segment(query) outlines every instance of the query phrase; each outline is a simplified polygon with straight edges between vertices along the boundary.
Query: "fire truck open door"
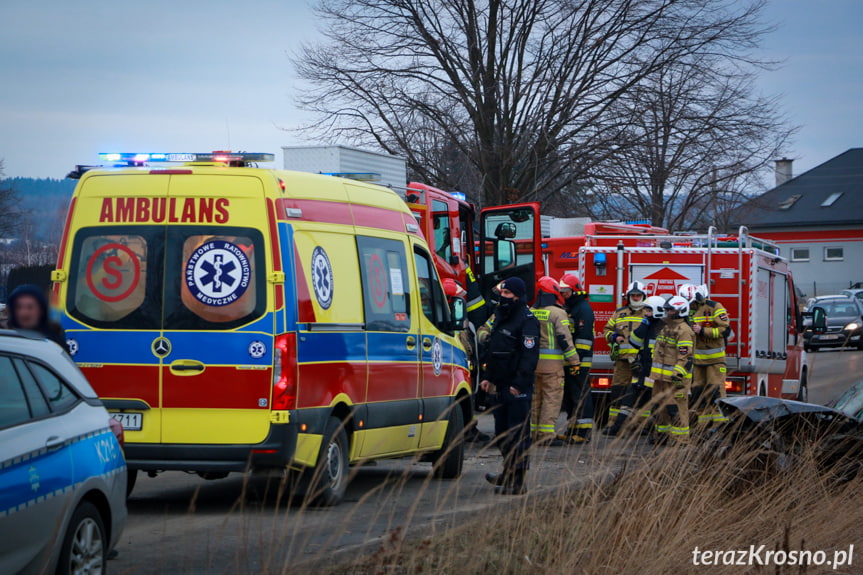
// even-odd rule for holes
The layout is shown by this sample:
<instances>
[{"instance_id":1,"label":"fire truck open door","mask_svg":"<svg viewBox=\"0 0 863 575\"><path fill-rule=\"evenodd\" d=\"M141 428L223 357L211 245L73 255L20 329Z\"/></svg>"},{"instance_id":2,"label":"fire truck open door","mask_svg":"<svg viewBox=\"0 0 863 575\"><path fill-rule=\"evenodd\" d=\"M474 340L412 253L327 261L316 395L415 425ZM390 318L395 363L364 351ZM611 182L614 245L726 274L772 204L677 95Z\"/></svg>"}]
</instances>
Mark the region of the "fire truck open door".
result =
<instances>
[{"instance_id":1,"label":"fire truck open door","mask_svg":"<svg viewBox=\"0 0 863 575\"><path fill-rule=\"evenodd\" d=\"M481 275L480 280L484 296L489 300L492 288L504 279L515 276L520 278L526 283L529 301L533 301L536 278L543 273L541 249L540 208L539 203L526 203L488 208L481 210L479 267Z\"/></svg>"}]
</instances>

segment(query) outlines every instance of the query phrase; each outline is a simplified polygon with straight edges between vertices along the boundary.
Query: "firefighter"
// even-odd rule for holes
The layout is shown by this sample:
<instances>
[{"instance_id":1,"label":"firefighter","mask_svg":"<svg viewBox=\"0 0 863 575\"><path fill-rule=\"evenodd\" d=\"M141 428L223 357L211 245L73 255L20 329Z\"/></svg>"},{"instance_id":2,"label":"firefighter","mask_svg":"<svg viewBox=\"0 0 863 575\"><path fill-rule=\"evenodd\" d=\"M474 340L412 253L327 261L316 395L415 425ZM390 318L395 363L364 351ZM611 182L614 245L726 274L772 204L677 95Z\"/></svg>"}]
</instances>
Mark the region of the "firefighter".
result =
<instances>
[{"instance_id":1,"label":"firefighter","mask_svg":"<svg viewBox=\"0 0 863 575\"><path fill-rule=\"evenodd\" d=\"M645 301L645 314L640 325L630 333L629 341L638 350L636 359L632 364L632 378L629 392L621 398L620 411L616 418L613 426L617 427L616 433L620 431L627 419L637 412L646 418L652 414L648 405L651 399L653 382L649 377L656 338L663 325L665 298L658 296L650 296Z\"/></svg>"},{"instance_id":2,"label":"firefighter","mask_svg":"<svg viewBox=\"0 0 863 575\"><path fill-rule=\"evenodd\" d=\"M611 425L603 430L603 434L613 436L619 432L621 425L617 425L620 408L620 401L630 388L632 377L632 364L635 360L638 351L629 341L630 334L641 322L644 316L644 308L646 296L644 284L638 280L630 283L625 294L627 304L616 310L606 324L604 330L604 336L611 349L610 359L615 362L609 399L609 409L608 414Z\"/></svg>"},{"instance_id":3,"label":"firefighter","mask_svg":"<svg viewBox=\"0 0 863 575\"><path fill-rule=\"evenodd\" d=\"M468 320L476 330L485 323L491 314L488 304L482 294L480 285L470 267L467 267L465 271L466 277L466 295L466 310Z\"/></svg>"},{"instance_id":4,"label":"firefighter","mask_svg":"<svg viewBox=\"0 0 863 575\"><path fill-rule=\"evenodd\" d=\"M726 340L731 331L728 313L721 303L709 299L708 287L703 284L699 286L685 284L679 287L679 295L690 302L690 319L695 335L695 344L692 389L693 408L697 416L698 428L705 428L713 424L727 421L716 405L716 400L725 397L726 364L725 359Z\"/></svg>"},{"instance_id":5,"label":"firefighter","mask_svg":"<svg viewBox=\"0 0 863 575\"><path fill-rule=\"evenodd\" d=\"M458 332L458 338L465 350L472 381L476 381L477 369L475 338L474 333L470 328L470 321L466 320L464 329ZM471 442L482 443L490 441L491 437L480 431L477 426L476 414L476 410L472 410L473 417L466 427L464 435L465 441ZM450 304L454 297L465 297L467 294L466 290L455 280L451 278L445 278L442 282L445 294Z\"/></svg>"},{"instance_id":6,"label":"firefighter","mask_svg":"<svg viewBox=\"0 0 863 575\"><path fill-rule=\"evenodd\" d=\"M566 413L568 423L566 432L557 438L571 444L580 444L589 442L593 426L594 409L589 379L589 374L592 361L594 334L594 313L587 299L585 291L579 277L573 273L567 273L561 278L560 289L565 301L564 306L569 316L570 328L580 363L577 369L566 368L564 376L564 388L563 409Z\"/></svg>"},{"instance_id":7,"label":"firefighter","mask_svg":"<svg viewBox=\"0 0 863 575\"><path fill-rule=\"evenodd\" d=\"M664 324L656 340L651 366L650 377L653 381L653 399L655 407L655 432L654 441L658 443L687 444L689 440L689 418L688 403L692 377L694 339L695 335L687 320L689 313L689 303L684 297L672 296L666 303Z\"/></svg>"},{"instance_id":8,"label":"firefighter","mask_svg":"<svg viewBox=\"0 0 863 575\"><path fill-rule=\"evenodd\" d=\"M537 297L532 312L539 322L540 328L540 352L536 372L532 405L531 428L533 441L540 444L552 446L562 446L564 442L555 436L555 423L560 413L564 391L564 363L570 372L578 371L579 358L572 339L569 317L563 308L564 300L557 280L545 275L537 281Z\"/></svg>"},{"instance_id":9,"label":"firefighter","mask_svg":"<svg viewBox=\"0 0 863 575\"><path fill-rule=\"evenodd\" d=\"M492 316L481 329L483 345L480 388L492 395L494 406L492 410L495 421L495 439L504 458L502 472L498 474L486 474L486 480L494 485L496 493L511 494L521 494L525 492L525 475L529 466L528 451L530 447L529 423L535 371L539 356L539 323L530 310L525 300L527 291L525 284L519 277L505 279L500 285L499 303Z\"/></svg>"}]
</instances>

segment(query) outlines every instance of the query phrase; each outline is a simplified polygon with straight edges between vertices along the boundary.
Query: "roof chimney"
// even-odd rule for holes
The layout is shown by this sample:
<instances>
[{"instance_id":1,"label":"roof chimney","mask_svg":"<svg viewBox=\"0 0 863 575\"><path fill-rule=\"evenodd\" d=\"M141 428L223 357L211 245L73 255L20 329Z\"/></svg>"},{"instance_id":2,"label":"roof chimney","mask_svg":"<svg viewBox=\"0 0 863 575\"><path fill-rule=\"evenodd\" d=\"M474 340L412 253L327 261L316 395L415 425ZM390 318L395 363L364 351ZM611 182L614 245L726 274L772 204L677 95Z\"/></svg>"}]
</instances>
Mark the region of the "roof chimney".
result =
<instances>
[{"instance_id":1,"label":"roof chimney","mask_svg":"<svg viewBox=\"0 0 863 575\"><path fill-rule=\"evenodd\" d=\"M783 158L775 161L775 186L777 187L785 183L793 178L792 168L793 159Z\"/></svg>"}]
</instances>

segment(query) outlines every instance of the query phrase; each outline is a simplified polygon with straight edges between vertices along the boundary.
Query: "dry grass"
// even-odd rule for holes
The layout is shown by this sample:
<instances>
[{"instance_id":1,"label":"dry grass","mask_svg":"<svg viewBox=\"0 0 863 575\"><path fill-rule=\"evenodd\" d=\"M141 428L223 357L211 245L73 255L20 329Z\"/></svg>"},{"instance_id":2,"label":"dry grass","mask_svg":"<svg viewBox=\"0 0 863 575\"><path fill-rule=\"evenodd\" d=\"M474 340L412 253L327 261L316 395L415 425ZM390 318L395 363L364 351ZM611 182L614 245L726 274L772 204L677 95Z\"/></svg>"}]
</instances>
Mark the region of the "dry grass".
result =
<instances>
[{"instance_id":1,"label":"dry grass","mask_svg":"<svg viewBox=\"0 0 863 575\"><path fill-rule=\"evenodd\" d=\"M816 462L809 448L802 451L790 471L777 470L775 464L764 465L759 452L750 445L735 448L721 460L714 459L703 445L684 448L665 447L630 461L627 469L612 480L582 489L563 488L548 496L501 498L499 508L435 537L404 539L397 531L372 555L332 568L329 573L344 575L408 573L510 574L531 573L565 573L665 575L683 573L861 573L863 569L856 565L843 567L787 566L744 567L733 565L704 567L692 565L694 548L726 551L765 545L766 549L826 551L831 559L834 549L845 549L863 537L863 478L841 482Z\"/></svg>"}]
</instances>

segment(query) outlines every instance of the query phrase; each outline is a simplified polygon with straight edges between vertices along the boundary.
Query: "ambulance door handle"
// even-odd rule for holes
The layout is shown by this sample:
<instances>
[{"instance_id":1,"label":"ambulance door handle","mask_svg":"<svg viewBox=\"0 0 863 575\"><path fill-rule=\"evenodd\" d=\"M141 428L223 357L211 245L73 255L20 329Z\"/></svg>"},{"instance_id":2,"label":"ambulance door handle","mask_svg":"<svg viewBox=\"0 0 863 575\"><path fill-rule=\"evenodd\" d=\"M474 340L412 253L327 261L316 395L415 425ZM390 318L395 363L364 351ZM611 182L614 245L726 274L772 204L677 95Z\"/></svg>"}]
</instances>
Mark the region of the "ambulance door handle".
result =
<instances>
[{"instance_id":1,"label":"ambulance door handle","mask_svg":"<svg viewBox=\"0 0 863 575\"><path fill-rule=\"evenodd\" d=\"M169 367L172 373L179 375L196 375L204 371L205 367L203 363L195 360L181 360L177 360L171 363Z\"/></svg>"},{"instance_id":2,"label":"ambulance door handle","mask_svg":"<svg viewBox=\"0 0 863 575\"><path fill-rule=\"evenodd\" d=\"M432 347L432 340L428 338L424 338L423 341L423 346L424 350L429 351Z\"/></svg>"},{"instance_id":3,"label":"ambulance door handle","mask_svg":"<svg viewBox=\"0 0 863 575\"><path fill-rule=\"evenodd\" d=\"M408 350L412 350L415 349L416 345L416 339L412 336L408 336L406 339L406 346Z\"/></svg>"}]
</instances>

